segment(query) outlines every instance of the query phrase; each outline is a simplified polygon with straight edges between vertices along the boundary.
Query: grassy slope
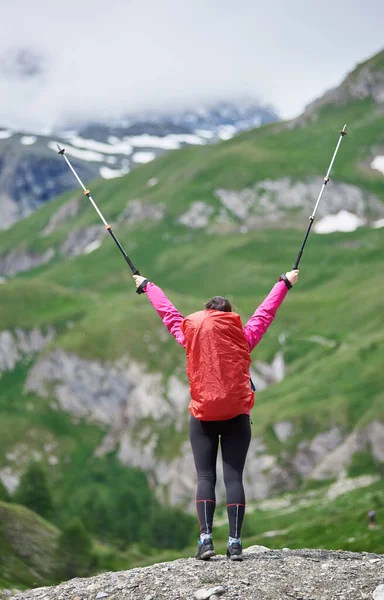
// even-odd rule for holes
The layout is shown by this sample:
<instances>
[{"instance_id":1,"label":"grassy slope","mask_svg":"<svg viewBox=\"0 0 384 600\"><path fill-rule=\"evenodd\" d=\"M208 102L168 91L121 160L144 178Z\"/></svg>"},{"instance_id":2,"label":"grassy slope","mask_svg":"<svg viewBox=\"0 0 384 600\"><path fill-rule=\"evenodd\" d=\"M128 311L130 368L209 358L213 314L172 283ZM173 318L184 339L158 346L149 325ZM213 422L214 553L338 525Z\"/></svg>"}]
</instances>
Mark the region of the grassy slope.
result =
<instances>
[{"instance_id":1,"label":"grassy slope","mask_svg":"<svg viewBox=\"0 0 384 600\"><path fill-rule=\"evenodd\" d=\"M25 507L0 502L0 587L11 586L16 582L20 586L31 587L37 583L48 583L52 580L54 570L56 566L54 556L59 531L52 525Z\"/></svg>"},{"instance_id":2,"label":"grassy slope","mask_svg":"<svg viewBox=\"0 0 384 600\"><path fill-rule=\"evenodd\" d=\"M244 527L244 537L248 544L261 544L273 548L303 548L308 547L384 553L383 535L384 499L383 479L368 487L359 489L342 495L332 500L327 497L325 488L306 494L283 495L280 499L288 501L290 506L285 509L272 507L268 509L263 502L262 509L256 503L248 512ZM367 513L372 507L376 509L378 528L374 530L369 530ZM222 526L216 534L225 541L228 527ZM272 531L279 533L271 538L268 533Z\"/></svg>"}]
</instances>

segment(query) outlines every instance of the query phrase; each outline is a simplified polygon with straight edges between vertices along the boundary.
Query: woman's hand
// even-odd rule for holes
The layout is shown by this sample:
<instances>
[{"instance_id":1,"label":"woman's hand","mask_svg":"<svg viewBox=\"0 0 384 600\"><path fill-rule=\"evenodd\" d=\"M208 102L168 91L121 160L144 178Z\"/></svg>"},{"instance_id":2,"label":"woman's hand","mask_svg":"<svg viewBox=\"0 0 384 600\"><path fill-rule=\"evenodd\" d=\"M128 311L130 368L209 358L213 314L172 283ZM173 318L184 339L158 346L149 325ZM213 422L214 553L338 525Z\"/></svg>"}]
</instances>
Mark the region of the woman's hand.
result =
<instances>
[{"instance_id":1,"label":"woman's hand","mask_svg":"<svg viewBox=\"0 0 384 600\"><path fill-rule=\"evenodd\" d=\"M142 276L138 275L133 275L134 281L135 279L136 287L137 288L141 287L140 286L146 278Z\"/></svg>"},{"instance_id":2,"label":"woman's hand","mask_svg":"<svg viewBox=\"0 0 384 600\"><path fill-rule=\"evenodd\" d=\"M285 275L291 284L292 285L293 285L298 282L299 270L297 269L289 272L285 273Z\"/></svg>"}]
</instances>

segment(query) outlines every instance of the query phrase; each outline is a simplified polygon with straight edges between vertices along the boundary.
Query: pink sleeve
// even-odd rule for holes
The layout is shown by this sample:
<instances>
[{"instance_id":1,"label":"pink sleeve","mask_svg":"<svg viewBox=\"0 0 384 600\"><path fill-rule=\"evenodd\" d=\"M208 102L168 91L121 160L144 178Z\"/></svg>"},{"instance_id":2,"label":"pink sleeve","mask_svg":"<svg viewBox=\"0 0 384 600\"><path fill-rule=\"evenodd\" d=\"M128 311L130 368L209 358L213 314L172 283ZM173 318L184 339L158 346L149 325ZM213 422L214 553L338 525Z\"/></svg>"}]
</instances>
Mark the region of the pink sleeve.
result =
<instances>
[{"instance_id":1,"label":"pink sleeve","mask_svg":"<svg viewBox=\"0 0 384 600\"><path fill-rule=\"evenodd\" d=\"M261 340L268 328L272 323L279 307L287 295L288 289L284 281L278 281L272 289L267 297L257 309L244 328L244 332L251 352Z\"/></svg>"},{"instance_id":2,"label":"pink sleeve","mask_svg":"<svg viewBox=\"0 0 384 600\"><path fill-rule=\"evenodd\" d=\"M151 282L146 285L144 290L150 301L170 333L171 333L176 340L181 346L185 347L185 343L184 336L180 328L180 326L184 318L181 314L173 305L161 289Z\"/></svg>"}]
</instances>

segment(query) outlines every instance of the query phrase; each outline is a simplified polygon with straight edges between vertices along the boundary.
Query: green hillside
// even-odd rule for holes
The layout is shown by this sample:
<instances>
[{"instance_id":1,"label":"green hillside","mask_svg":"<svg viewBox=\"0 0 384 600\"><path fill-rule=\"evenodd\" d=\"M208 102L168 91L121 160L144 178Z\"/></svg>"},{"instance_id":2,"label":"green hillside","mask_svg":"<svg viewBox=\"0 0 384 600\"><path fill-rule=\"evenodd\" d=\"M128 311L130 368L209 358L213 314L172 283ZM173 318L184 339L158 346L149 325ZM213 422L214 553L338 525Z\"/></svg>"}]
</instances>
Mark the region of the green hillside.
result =
<instances>
[{"instance_id":1,"label":"green hillside","mask_svg":"<svg viewBox=\"0 0 384 600\"><path fill-rule=\"evenodd\" d=\"M48 583L54 579L54 572L56 567L55 554L59 532L55 527L25 507L0 502L0 587L10 587L15 584L25 587L31 587L37 583Z\"/></svg>"},{"instance_id":2,"label":"green hillside","mask_svg":"<svg viewBox=\"0 0 384 600\"><path fill-rule=\"evenodd\" d=\"M283 271L291 270L308 220L290 210L273 226L242 230L235 214L220 221L221 207L217 189L242 190L266 180L302 181L325 174L341 128L347 122L349 136L344 140L322 203L330 202L336 182L354 185L384 202L384 175L369 168L371 160L384 149L384 112L371 98L320 107L316 117L305 124L279 123L248 132L220 145L174 151L118 180L90 183L93 196L141 272L164 289L183 314L198 310L211 295L228 295L245 322ZM384 419L384 314L382 309L384 238L383 230L366 227L351 233L311 234L302 262L299 283L290 293L268 334L253 355L255 359L270 362L279 350L283 350L287 373L282 381L259 393L253 413L253 435L263 437L267 453L278 457L278 465L290 464L300 442L337 426L344 438L352 431ZM40 234L59 209L72 199L81 196L81 191L64 194L0 236L0 259L12 252L42 254L52 247L56 253L48 263L10 278L0 286L0 331L39 327L43 331L52 325L57 335L40 357L60 348L74 356L111 366L123 355L145 366L148 373L161 373L164 385L173 374L185 382L183 350L163 333L157 316L145 297L136 295L130 272L107 233L100 248L89 254L71 257L65 255L61 247L72 231L102 224L84 196L78 216L66 218L49 236ZM90 514L89 528L95 527L96 514L102 508L119 515L127 489L121 490L121 503L113 504L112 493L106 500L101 490L115 488L124 478L124 469L119 463L114 449L100 460L93 456L109 427L86 418L78 418L57 409L53 387L44 398L25 392L25 381L37 357L28 355L10 372L5 371L0 380L0 468L15 468L8 454L23 445L25 452L17 468L20 475L33 451L43 453L44 444L56 443L56 464L45 464L56 504L61 507L60 520L74 517L80 506L83 518ZM181 430L167 419L146 418L136 423L135 436L144 429L157 432L154 457L175 458L187 436L187 412ZM383 464L368 445L350 462L346 474L383 473ZM162 206L162 219L118 220L129 202L139 199L143 206ZM195 229L178 221L196 201L209 207L209 225ZM294 433L286 442L278 439L272 427L277 421L290 421ZM127 475L127 488L146 489L136 470ZM383 551L373 536L366 549ZM315 541L334 547L331 534ZM109 542L116 533L116 523L106 533ZM371 67L383 69L380 54ZM303 486L305 478L296 473L297 486ZM97 488L100 503L90 503ZM319 524L324 512L317 514Z\"/></svg>"}]
</instances>

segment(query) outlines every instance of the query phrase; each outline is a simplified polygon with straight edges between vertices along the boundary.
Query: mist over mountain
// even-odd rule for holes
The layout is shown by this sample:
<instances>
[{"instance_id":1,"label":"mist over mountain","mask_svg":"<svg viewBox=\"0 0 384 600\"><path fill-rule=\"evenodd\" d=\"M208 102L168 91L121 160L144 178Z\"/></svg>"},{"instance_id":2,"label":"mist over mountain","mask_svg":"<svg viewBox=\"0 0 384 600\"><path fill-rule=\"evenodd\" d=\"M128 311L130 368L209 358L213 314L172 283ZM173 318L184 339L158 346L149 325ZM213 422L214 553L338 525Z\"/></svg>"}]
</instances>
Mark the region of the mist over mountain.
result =
<instances>
[{"instance_id":1,"label":"mist over mountain","mask_svg":"<svg viewBox=\"0 0 384 600\"><path fill-rule=\"evenodd\" d=\"M149 162L164 152L192 145L202 146L230 138L238 133L277 120L278 116L272 107L262 106L256 102L244 99L236 102L222 101L215 104L174 111L144 111L107 122L76 122L72 127L54 131L49 134L30 132L22 132L8 128L0 129L0 229L6 228L19 219L25 217L39 206L64 191L76 187L77 183L64 163L57 155L57 142L66 149L81 177L88 181L99 177L110 179L123 176L136 166ZM27 62L29 70L35 68Z\"/></svg>"}]
</instances>

